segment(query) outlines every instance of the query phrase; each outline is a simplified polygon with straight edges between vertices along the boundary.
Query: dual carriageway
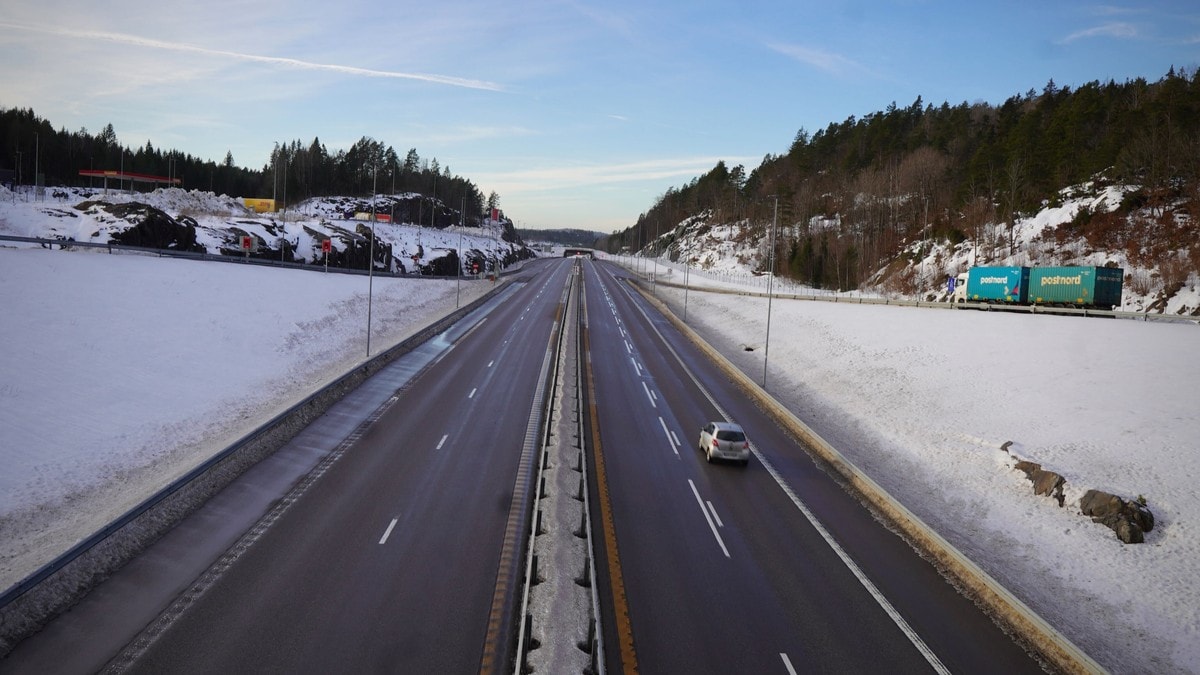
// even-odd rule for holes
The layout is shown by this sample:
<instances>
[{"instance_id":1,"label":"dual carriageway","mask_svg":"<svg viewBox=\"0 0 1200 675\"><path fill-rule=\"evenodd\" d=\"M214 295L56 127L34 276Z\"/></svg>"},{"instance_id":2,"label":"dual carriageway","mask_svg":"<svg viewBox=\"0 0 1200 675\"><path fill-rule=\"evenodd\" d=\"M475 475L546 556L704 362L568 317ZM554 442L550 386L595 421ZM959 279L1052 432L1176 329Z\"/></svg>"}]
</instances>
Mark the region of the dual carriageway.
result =
<instances>
[{"instance_id":1,"label":"dual carriageway","mask_svg":"<svg viewBox=\"0 0 1200 675\"><path fill-rule=\"evenodd\" d=\"M568 305L578 302L583 426L600 627L595 658L609 672L683 673L916 672L1038 672L1043 666L847 491L776 420L750 400L625 279L627 271L605 262L571 258L535 261L516 274L499 294L436 339L432 355L394 379L381 372L375 398L327 412L326 430L303 438L304 452L281 450L272 461L298 464L303 477L276 494L247 499L238 495L264 492L252 471L0 662L0 672L514 672L525 555L539 430L548 366ZM755 453L747 467L706 463L695 442L702 424L719 419L735 420L747 430Z\"/></svg>"}]
</instances>

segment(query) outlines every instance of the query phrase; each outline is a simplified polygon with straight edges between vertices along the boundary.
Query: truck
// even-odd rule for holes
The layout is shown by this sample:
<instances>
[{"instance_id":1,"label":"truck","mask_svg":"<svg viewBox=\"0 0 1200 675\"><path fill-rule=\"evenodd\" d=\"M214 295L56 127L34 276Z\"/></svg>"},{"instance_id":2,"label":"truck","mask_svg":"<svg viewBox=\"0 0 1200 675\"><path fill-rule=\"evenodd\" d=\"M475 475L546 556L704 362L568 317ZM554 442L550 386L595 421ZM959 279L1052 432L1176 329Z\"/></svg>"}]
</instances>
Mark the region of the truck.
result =
<instances>
[{"instance_id":1,"label":"truck","mask_svg":"<svg viewBox=\"0 0 1200 675\"><path fill-rule=\"evenodd\" d=\"M1028 304L1028 285L1030 277L1030 267L974 267L958 276L953 298L954 303L967 301L991 303Z\"/></svg>"},{"instance_id":2,"label":"truck","mask_svg":"<svg viewBox=\"0 0 1200 675\"><path fill-rule=\"evenodd\" d=\"M1124 271L1119 268L1097 267L1049 267L1032 269L1029 284L1029 301L1033 303L1082 307L1096 307L1108 309L1121 305Z\"/></svg>"},{"instance_id":3,"label":"truck","mask_svg":"<svg viewBox=\"0 0 1200 675\"><path fill-rule=\"evenodd\" d=\"M958 275L951 298L954 303L973 302L1111 309L1121 304L1124 271L1120 268L1079 266L1059 267L975 267Z\"/></svg>"}]
</instances>

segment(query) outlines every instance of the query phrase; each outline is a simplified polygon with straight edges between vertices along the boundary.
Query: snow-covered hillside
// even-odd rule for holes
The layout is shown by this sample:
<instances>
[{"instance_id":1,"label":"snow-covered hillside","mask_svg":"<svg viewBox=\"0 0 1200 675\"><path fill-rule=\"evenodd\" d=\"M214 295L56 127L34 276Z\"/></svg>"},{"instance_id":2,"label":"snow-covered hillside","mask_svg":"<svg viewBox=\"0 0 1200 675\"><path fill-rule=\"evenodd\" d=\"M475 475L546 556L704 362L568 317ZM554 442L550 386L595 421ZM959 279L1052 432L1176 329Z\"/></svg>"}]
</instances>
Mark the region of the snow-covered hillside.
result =
<instances>
[{"instance_id":1,"label":"snow-covered hillside","mask_svg":"<svg viewBox=\"0 0 1200 675\"><path fill-rule=\"evenodd\" d=\"M169 188L145 192L60 187L46 192L43 200L34 200L31 192L16 194L0 186L0 235L6 235L103 243L127 241L142 245L146 238L157 237L156 247L232 255L241 254L240 236L252 236L255 256L320 265L326 261L320 244L327 239L331 242L330 265L334 270L353 261L358 269L366 269L371 223L354 219L355 213L370 213L373 206L380 215L387 215L393 203L420 198L418 194L378 195L373 200L343 197L316 198L279 213L256 214L237 199L212 193ZM400 273L422 271L449 276L454 275L453 253L461 263L463 274L472 272L471 263L478 262L484 272L534 255L522 244L504 240L505 223L485 220L480 228L432 228L414 223L374 222L376 269Z\"/></svg>"},{"instance_id":2,"label":"snow-covered hillside","mask_svg":"<svg viewBox=\"0 0 1200 675\"><path fill-rule=\"evenodd\" d=\"M1070 227L1081 215L1114 213L1124 198L1136 189L1131 186L1091 183L1064 189L1054 200L1032 215L1017 217L1014 229L999 223L986 223L957 245L936 239L911 241L893 263L873 273L861 289L842 289L846 294L916 300L944 300L948 297L946 279L977 265L1014 266L1114 266L1125 270L1122 311L1200 316L1200 275L1195 270L1194 254L1185 246L1172 248L1173 242L1162 239L1145 212L1135 213L1123 222L1124 237L1116 237L1124 246L1100 247ZM641 251L677 263L679 275L686 260L691 262L688 271L700 277L765 288L770 244L769 226L742 222L728 223L714 221L711 211L684 221L648 243ZM835 231L844 226L839 217L817 216L806 225L808 232ZM781 256L788 249L787 239L805 228L780 224L777 234ZM1179 226L1190 233L1191 250L1200 251L1200 227L1185 221ZM785 279L775 279L775 285L797 288ZM1140 254L1131 259L1131 250Z\"/></svg>"},{"instance_id":3,"label":"snow-covered hillside","mask_svg":"<svg viewBox=\"0 0 1200 675\"><path fill-rule=\"evenodd\" d=\"M1194 496L1200 480L1200 415L1194 402L1200 375L1200 326L1187 322L1163 323L861 305L774 299L768 368L770 391L906 504L1114 673L1200 673L1200 506ZM361 276L0 244L0 464L0 587L7 587L170 479L365 357L366 287ZM709 230L730 242L705 271L666 266L662 260L624 260L633 267L679 283L688 278L688 316L715 314L731 319L701 326L708 338L755 379L761 379L768 300L697 292L697 286L718 285L766 292L767 279L753 274L763 252L754 238L716 227ZM455 305L454 281L375 279L376 350L397 340ZM1079 493L1089 487L1146 499L1158 522L1142 545L1126 545L1078 512ZM1066 507L1036 495L999 444L1012 440L1011 452L1064 474L1068 482ZM0 205L2 224L10 233L22 207ZM679 307L685 300L684 290L658 284L658 293ZM463 303L491 286L480 281L464 284Z\"/></svg>"}]
</instances>

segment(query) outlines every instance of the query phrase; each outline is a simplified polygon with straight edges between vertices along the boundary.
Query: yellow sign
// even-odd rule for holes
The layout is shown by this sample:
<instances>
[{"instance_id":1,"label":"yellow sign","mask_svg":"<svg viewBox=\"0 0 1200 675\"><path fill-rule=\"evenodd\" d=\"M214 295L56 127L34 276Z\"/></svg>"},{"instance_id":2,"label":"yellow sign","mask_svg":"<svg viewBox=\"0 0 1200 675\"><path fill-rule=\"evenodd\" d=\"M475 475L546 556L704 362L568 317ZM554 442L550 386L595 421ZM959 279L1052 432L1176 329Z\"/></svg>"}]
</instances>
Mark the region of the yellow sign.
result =
<instances>
[{"instance_id":1,"label":"yellow sign","mask_svg":"<svg viewBox=\"0 0 1200 675\"><path fill-rule=\"evenodd\" d=\"M275 212L276 208L274 199L244 198L243 201L246 207L251 209L257 213Z\"/></svg>"}]
</instances>

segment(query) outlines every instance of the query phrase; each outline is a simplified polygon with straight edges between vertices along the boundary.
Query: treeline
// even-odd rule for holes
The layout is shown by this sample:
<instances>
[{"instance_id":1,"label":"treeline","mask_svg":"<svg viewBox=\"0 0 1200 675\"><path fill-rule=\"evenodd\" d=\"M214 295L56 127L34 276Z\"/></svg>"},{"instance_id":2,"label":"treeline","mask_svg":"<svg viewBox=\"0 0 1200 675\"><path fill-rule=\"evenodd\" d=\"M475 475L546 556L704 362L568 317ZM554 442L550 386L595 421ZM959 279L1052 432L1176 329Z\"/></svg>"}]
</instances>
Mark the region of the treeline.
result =
<instances>
[{"instance_id":1,"label":"treeline","mask_svg":"<svg viewBox=\"0 0 1200 675\"><path fill-rule=\"evenodd\" d=\"M155 149L149 141L142 147L130 148L119 141L111 123L94 135L85 128L77 131L57 130L46 120L38 117L32 109L0 109L0 171L5 177L0 181L33 185L39 172L44 186L89 186L94 180L79 175L80 170L113 170L178 178L185 189L205 190L240 197L275 198L282 207L313 197L337 195L365 197L375 192L413 192L434 196L452 210L465 206L465 213L477 222L485 207L499 207L499 197L493 192L485 199L473 181L452 174L449 167L440 165L436 158L424 159L412 148L402 158L392 147L365 136L348 149L331 152L316 138L306 145L299 141L276 143L268 163L258 170L238 167L229 151L221 162L202 159L179 151Z\"/></svg>"},{"instance_id":2,"label":"treeline","mask_svg":"<svg viewBox=\"0 0 1200 675\"><path fill-rule=\"evenodd\" d=\"M593 248L597 240L605 236L601 232L579 229L562 228L549 230L531 229L517 229L516 231L525 242L542 242L566 246Z\"/></svg>"},{"instance_id":3,"label":"treeline","mask_svg":"<svg viewBox=\"0 0 1200 675\"><path fill-rule=\"evenodd\" d=\"M1050 81L1041 90L1013 96L998 107L984 102L929 106L919 97L908 107L889 106L883 111L835 123L813 134L801 128L785 155L768 155L754 172L722 163L678 189L669 189L633 226L610 237L605 245L610 251L626 246L636 250L690 217L702 216L710 223L745 223L754 228L770 226L778 199L779 225L776 270L817 287L852 288L894 259L906 244L920 240L983 241L981 262L1003 255L1012 245L1010 223L1056 199L1060 189L1097 178L1142 186L1134 203L1151 206L1161 219L1169 219L1170 210L1200 203L1200 72L1172 70L1159 81L1091 82L1073 90ZM1200 250L1192 261L1200 265Z\"/></svg>"}]
</instances>

